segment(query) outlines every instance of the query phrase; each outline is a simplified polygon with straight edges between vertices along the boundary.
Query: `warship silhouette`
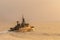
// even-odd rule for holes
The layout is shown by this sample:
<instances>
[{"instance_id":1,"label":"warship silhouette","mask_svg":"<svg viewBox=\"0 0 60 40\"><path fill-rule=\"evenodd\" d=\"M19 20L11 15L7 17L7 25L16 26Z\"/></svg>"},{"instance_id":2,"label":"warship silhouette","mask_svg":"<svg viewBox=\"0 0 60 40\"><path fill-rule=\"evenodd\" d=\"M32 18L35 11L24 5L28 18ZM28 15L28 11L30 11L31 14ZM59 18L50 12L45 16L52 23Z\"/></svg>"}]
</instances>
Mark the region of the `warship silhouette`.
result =
<instances>
[{"instance_id":1,"label":"warship silhouette","mask_svg":"<svg viewBox=\"0 0 60 40\"><path fill-rule=\"evenodd\" d=\"M15 27L11 28L9 28L11 29L7 31L12 31L23 32L28 32L33 31L34 26L30 26L28 22L27 24L24 17L22 17L22 22L20 24L18 20L17 23Z\"/></svg>"}]
</instances>

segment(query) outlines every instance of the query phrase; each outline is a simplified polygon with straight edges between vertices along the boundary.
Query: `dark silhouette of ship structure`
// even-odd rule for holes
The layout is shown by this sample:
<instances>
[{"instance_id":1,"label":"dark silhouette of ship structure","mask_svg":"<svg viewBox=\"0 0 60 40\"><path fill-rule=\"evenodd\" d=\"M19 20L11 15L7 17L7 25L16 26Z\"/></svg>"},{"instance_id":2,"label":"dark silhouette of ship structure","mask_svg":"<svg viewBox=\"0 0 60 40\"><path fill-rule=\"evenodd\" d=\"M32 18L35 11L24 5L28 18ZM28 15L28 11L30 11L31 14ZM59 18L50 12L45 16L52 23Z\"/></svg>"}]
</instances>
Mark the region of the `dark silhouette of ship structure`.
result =
<instances>
[{"instance_id":1,"label":"dark silhouette of ship structure","mask_svg":"<svg viewBox=\"0 0 60 40\"><path fill-rule=\"evenodd\" d=\"M28 22L27 24L24 17L22 17L22 20L21 25L18 20L17 23L15 27L9 29L11 30L8 31L13 31L24 32L28 32L33 31L34 26L30 26Z\"/></svg>"}]
</instances>

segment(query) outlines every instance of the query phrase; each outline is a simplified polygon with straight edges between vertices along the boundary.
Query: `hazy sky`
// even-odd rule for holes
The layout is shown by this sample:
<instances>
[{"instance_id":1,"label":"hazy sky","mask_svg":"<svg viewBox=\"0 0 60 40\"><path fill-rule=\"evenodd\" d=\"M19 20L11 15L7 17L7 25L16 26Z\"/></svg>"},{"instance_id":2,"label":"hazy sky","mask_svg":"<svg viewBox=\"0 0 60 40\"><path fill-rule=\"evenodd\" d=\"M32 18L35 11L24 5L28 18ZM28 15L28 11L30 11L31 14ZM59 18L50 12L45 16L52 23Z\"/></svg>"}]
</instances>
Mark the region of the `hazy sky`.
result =
<instances>
[{"instance_id":1,"label":"hazy sky","mask_svg":"<svg viewBox=\"0 0 60 40\"><path fill-rule=\"evenodd\" d=\"M22 13L23 13L25 17L28 22L37 23L41 22L42 20L42 22L51 21L60 21L60 0L0 0L0 21L7 22L15 22L17 20L21 20Z\"/></svg>"}]
</instances>

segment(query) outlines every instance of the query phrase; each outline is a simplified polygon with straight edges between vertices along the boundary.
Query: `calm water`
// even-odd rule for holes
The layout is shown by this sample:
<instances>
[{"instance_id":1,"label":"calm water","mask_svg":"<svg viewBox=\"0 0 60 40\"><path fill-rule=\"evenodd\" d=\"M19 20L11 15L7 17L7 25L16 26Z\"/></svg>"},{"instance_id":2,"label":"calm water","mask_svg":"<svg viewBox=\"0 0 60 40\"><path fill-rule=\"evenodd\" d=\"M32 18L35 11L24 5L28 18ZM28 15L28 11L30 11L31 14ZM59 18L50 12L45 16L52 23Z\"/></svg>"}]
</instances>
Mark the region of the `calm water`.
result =
<instances>
[{"instance_id":1,"label":"calm water","mask_svg":"<svg viewBox=\"0 0 60 40\"><path fill-rule=\"evenodd\" d=\"M60 40L60 23L59 22L57 23L43 23L41 24L40 22L40 26L36 27L35 26L35 30L31 32L22 33L20 32L6 32L6 31L2 33L0 33L0 37L1 35L0 40ZM4 30L3 28L2 30Z\"/></svg>"}]
</instances>

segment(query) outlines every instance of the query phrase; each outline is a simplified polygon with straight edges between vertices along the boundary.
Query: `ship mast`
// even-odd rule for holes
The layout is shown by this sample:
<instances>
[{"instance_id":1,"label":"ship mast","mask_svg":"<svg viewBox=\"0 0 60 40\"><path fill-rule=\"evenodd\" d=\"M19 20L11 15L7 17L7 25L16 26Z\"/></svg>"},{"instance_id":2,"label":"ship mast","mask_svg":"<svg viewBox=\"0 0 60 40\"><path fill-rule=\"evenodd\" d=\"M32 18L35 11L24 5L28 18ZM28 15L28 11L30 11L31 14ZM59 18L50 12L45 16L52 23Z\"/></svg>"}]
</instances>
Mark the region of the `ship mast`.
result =
<instances>
[{"instance_id":1,"label":"ship mast","mask_svg":"<svg viewBox=\"0 0 60 40\"><path fill-rule=\"evenodd\" d=\"M23 15L22 16L22 20L21 27L24 27L25 25L25 19Z\"/></svg>"}]
</instances>

